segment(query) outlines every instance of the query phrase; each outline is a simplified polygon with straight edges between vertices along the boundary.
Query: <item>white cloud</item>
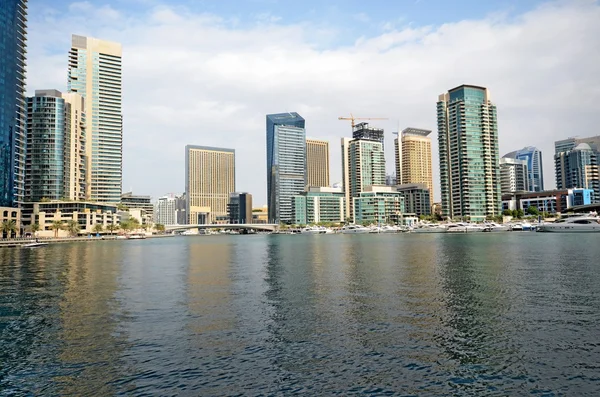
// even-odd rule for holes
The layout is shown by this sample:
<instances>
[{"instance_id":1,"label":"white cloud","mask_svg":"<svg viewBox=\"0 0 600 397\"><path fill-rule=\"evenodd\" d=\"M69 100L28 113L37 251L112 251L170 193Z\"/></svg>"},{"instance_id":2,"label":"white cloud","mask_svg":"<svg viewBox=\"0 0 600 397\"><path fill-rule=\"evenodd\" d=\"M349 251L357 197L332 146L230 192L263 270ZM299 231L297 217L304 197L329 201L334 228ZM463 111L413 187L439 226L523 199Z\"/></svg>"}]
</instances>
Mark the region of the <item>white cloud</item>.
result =
<instances>
[{"instance_id":1,"label":"white cloud","mask_svg":"<svg viewBox=\"0 0 600 397\"><path fill-rule=\"evenodd\" d=\"M66 88L66 58L72 32L124 43L124 188L156 196L184 190L184 145L193 144L236 148L238 189L252 192L258 205L266 201L265 114L295 110L307 119L307 135L331 140L332 182L341 180L339 139L350 134L350 124L336 119L352 112L357 116L390 118L373 124L386 128L387 170L394 170L392 131L409 126L433 129L434 148L436 132L435 105L438 94L463 83L487 86L498 109L501 154L528 145L537 145L544 151L546 187L554 186L553 141L573 135L597 135L595 119L600 101L600 24L600 6L595 2L565 2L548 4L511 20L499 13L482 20L470 20L436 26L414 26L401 29L394 28L376 37L358 38L353 46L326 49L322 46L336 35L336 29L325 30L307 23L283 26L271 22L243 29L231 27L231 23L213 15L195 14L185 9L160 6L140 15L130 15L115 9L112 18L98 18L108 7L96 8L85 2L76 4L77 11L63 17L51 13L30 17L28 92L41 88ZM434 181L438 183L437 160L434 165Z\"/></svg>"}]
</instances>

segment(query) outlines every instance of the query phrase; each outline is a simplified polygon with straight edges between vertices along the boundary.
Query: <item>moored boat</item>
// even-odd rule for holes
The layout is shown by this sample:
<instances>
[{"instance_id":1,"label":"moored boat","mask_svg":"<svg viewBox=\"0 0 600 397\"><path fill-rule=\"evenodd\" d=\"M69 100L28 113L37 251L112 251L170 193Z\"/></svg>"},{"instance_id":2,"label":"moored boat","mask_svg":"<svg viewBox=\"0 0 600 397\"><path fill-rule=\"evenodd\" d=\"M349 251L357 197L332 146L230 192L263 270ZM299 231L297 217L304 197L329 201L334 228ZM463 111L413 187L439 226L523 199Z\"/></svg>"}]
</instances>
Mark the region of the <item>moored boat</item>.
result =
<instances>
[{"instance_id":1,"label":"moored boat","mask_svg":"<svg viewBox=\"0 0 600 397\"><path fill-rule=\"evenodd\" d=\"M562 218L554 222L541 224L537 227L537 231L542 232L557 232L566 233L589 232L593 232L600 233L600 218L596 215L589 214L591 215L572 216L567 218Z\"/></svg>"},{"instance_id":2,"label":"moored boat","mask_svg":"<svg viewBox=\"0 0 600 397\"><path fill-rule=\"evenodd\" d=\"M346 225L341 229L341 233L346 234L357 234L370 233L371 229L368 228L360 225Z\"/></svg>"},{"instance_id":3,"label":"moored boat","mask_svg":"<svg viewBox=\"0 0 600 397\"><path fill-rule=\"evenodd\" d=\"M36 248L46 246L48 245L48 243L42 242L33 242L31 243L30 243L22 245L23 248Z\"/></svg>"}]
</instances>

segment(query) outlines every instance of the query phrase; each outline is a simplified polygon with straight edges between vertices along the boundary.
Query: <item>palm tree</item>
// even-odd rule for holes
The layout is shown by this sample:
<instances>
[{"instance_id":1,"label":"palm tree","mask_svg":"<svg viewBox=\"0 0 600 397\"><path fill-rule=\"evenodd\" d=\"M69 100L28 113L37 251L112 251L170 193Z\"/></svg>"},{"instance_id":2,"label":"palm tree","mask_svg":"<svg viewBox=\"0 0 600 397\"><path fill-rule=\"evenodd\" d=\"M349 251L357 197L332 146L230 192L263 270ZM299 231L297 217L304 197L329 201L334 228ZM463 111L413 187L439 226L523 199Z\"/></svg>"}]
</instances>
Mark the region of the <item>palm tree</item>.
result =
<instances>
[{"instance_id":1,"label":"palm tree","mask_svg":"<svg viewBox=\"0 0 600 397\"><path fill-rule=\"evenodd\" d=\"M12 237L13 234L16 234L17 229L16 222L13 220L5 220L2 222L1 229L3 234L3 238L7 238Z\"/></svg>"},{"instance_id":2,"label":"palm tree","mask_svg":"<svg viewBox=\"0 0 600 397\"><path fill-rule=\"evenodd\" d=\"M115 233L113 232L119 229L119 225L113 224L108 224L106 228L111 234Z\"/></svg>"},{"instance_id":3,"label":"palm tree","mask_svg":"<svg viewBox=\"0 0 600 397\"><path fill-rule=\"evenodd\" d=\"M102 224L100 223L96 223L93 227L92 229L94 233L98 234L102 232L104 229ZM110 224L109 226L111 226Z\"/></svg>"},{"instance_id":4,"label":"palm tree","mask_svg":"<svg viewBox=\"0 0 600 397\"><path fill-rule=\"evenodd\" d=\"M132 230L136 230L140 228L140 223L138 219L136 218L130 218L129 221Z\"/></svg>"},{"instance_id":5,"label":"palm tree","mask_svg":"<svg viewBox=\"0 0 600 397\"><path fill-rule=\"evenodd\" d=\"M69 220L67 223L66 228L71 236L75 237L76 235L77 237L79 230L80 232L80 227L78 222L74 220Z\"/></svg>"},{"instance_id":6,"label":"palm tree","mask_svg":"<svg viewBox=\"0 0 600 397\"><path fill-rule=\"evenodd\" d=\"M120 223L120 228L127 232L132 228L129 220L125 220Z\"/></svg>"},{"instance_id":7,"label":"palm tree","mask_svg":"<svg viewBox=\"0 0 600 397\"><path fill-rule=\"evenodd\" d=\"M51 229L54 231L54 237L57 238L58 236L58 231L63 229L64 227L64 226L63 222L59 221L53 221L51 225Z\"/></svg>"},{"instance_id":8,"label":"palm tree","mask_svg":"<svg viewBox=\"0 0 600 397\"><path fill-rule=\"evenodd\" d=\"M34 223L30 225L30 229L33 234L34 234L34 238L36 236L37 232L41 230L41 226L37 223Z\"/></svg>"}]
</instances>

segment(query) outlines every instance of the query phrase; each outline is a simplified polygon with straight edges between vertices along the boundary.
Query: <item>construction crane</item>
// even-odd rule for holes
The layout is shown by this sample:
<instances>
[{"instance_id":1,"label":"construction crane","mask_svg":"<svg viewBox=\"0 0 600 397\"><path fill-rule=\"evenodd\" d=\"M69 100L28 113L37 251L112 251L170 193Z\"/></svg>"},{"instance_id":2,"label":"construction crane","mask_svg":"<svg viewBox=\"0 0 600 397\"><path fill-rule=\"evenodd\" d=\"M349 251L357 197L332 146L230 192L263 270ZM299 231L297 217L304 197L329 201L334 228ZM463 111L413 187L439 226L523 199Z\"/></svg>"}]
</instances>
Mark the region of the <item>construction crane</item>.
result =
<instances>
[{"instance_id":1,"label":"construction crane","mask_svg":"<svg viewBox=\"0 0 600 397\"><path fill-rule=\"evenodd\" d=\"M358 117L354 117L351 113L350 117L338 117L338 120L351 120L352 128L356 127L355 126L355 120L388 120L388 118L370 118Z\"/></svg>"}]
</instances>

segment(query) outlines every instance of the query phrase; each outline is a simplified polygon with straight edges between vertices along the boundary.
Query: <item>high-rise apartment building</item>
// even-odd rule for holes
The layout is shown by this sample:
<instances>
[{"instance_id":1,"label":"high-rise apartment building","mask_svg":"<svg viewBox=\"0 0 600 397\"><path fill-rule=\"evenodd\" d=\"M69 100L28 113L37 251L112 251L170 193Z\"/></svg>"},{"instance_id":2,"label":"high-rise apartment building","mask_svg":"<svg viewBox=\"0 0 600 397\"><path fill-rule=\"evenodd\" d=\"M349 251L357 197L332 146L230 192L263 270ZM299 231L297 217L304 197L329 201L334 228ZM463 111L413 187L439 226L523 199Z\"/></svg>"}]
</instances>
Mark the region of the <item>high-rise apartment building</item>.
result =
<instances>
[{"instance_id":1,"label":"high-rise apartment building","mask_svg":"<svg viewBox=\"0 0 600 397\"><path fill-rule=\"evenodd\" d=\"M539 192L544 190L544 181L543 170L542 151L535 147L525 147L523 149L511 152L503 156L503 158L513 158L519 160L523 160L526 162L528 171L528 187L524 190L535 192Z\"/></svg>"},{"instance_id":2,"label":"high-rise apartment building","mask_svg":"<svg viewBox=\"0 0 600 397\"><path fill-rule=\"evenodd\" d=\"M233 192L235 193L230 193L229 202L227 206L227 210L229 217L229 224L247 224L252 223L252 195L248 193Z\"/></svg>"},{"instance_id":3,"label":"high-rise apartment building","mask_svg":"<svg viewBox=\"0 0 600 397\"><path fill-rule=\"evenodd\" d=\"M384 130L379 128L370 127L368 122L363 122L357 124L353 126L353 139L363 139L375 141L379 142L384 148Z\"/></svg>"},{"instance_id":4,"label":"high-rise apartment building","mask_svg":"<svg viewBox=\"0 0 600 397\"><path fill-rule=\"evenodd\" d=\"M172 225L177 224L176 217L176 198L171 194L158 198L156 206L155 217L156 223L166 225Z\"/></svg>"},{"instance_id":5,"label":"high-rise apartment building","mask_svg":"<svg viewBox=\"0 0 600 397\"><path fill-rule=\"evenodd\" d=\"M0 206L12 206L23 201L24 191L25 165L25 105L26 46L27 12L27 0L2 0L0 8Z\"/></svg>"},{"instance_id":6,"label":"high-rise apartment building","mask_svg":"<svg viewBox=\"0 0 600 397\"><path fill-rule=\"evenodd\" d=\"M488 216L498 215L501 211L500 177L499 172L498 135L496 107L490 100L488 88L469 85L461 85L439 96L437 105L438 143L439 144L440 172L443 216L452 218L463 217L473 220L483 220Z\"/></svg>"},{"instance_id":7,"label":"high-rise apartment building","mask_svg":"<svg viewBox=\"0 0 600 397\"><path fill-rule=\"evenodd\" d=\"M424 184L430 191L430 207L433 203L432 155L431 147L430 130L413 128L405 128L394 141L396 162L397 185L408 184Z\"/></svg>"},{"instance_id":8,"label":"high-rise apartment building","mask_svg":"<svg viewBox=\"0 0 600 397\"><path fill-rule=\"evenodd\" d=\"M600 152L600 135L592 136L593 137L581 138L571 137L563 140L555 141L555 154L572 150L581 143L585 143L589 145L592 150L596 152Z\"/></svg>"},{"instance_id":9,"label":"high-rise apartment building","mask_svg":"<svg viewBox=\"0 0 600 397\"><path fill-rule=\"evenodd\" d=\"M72 35L72 47L69 53L68 66L68 90L80 94L85 100L86 125L87 143L86 148L88 161L87 188L86 196L92 201L116 203L120 201L122 189L122 136L123 132L122 107L122 74L121 63L122 49L120 44L83 36Z\"/></svg>"},{"instance_id":10,"label":"high-rise apartment building","mask_svg":"<svg viewBox=\"0 0 600 397\"><path fill-rule=\"evenodd\" d=\"M556 179L557 189L583 188L593 190L592 202L596 202L600 201L600 185L599 162L599 155L597 151L593 150L590 144L586 143L579 143L578 145L569 150L557 152L554 157L555 161Z\"/></svg>"},{"instance_id":11,"label":"high-rise apartment building","mask_svg":"<svg viewBox=\"0 0 600 397\"><path fill-rule=\"evenodd\" d=\"M500 176L501 194L516 193L514 192L528 191L530 186L529 181L529 174L527 161L505 156L499 160Z\"/></svg>"},{"instance_id":12,"label":"high-rise apartment building","mask_svg":"<svg viewBox=\"0 0 600 397\"><path fill-rule=\"evenodd\" d=\"M189 224L209 224L216 223L218 217L227 217L227 208L230 193L235 192L235 150L231 149L190 145L186 145L186 166L186 213L188 217Z\"/></svg>"},{"instance_id":13,"label":"high-rise apartment building","mask_svg":"<svg viewBox=\"0 0 600 397\"><path fill-rule=\"evenodd\" d=\"M35 90L35 96L27 98L26 164L24 201L35 202L43 199L54 200L64 199L71 200L85 200L85 182L86 170L84 113L83 112L83 98L76 93L64 94L56 90Z\"/></svg>"},{"instance_id":14,"label":"high-rise apartment building","mask_svg":"<svg viewBox=\"0 0 600 397\"><path fill-rule=\"evenodd\" d=\"M378 140L342 138L342 159L343 187L346 199L346 216L352 219L354 210L353 199L360 196L360 193L370 186L386 186L385 161L383 146Z\"/></svg>"},{"instance_id":15,"label":"high-rise apartment building","mask_svg":"<svg viewBox=\"0 0 600 397\"><path fill-rule=\"evenodd\" d=\"M294 197L304 191L307 183L306 162L306 143L305 120L297 113L291 113L271 114L266 116L267 164L267 198L269 218L269 222L276 223L293 223L294 219L293 209Z\"/></svg>"},{"instance_id":16,"label":"high-rise apartment building","mask_svg":"<svg viewBox=\"0 0 600 397\"><path fill-rule=\"evenodd\" d=\"M310 139L306 138L306 143L307 180L307 187L329 187L329 175L330 171L329 162L329 142L324 140Z\"/></svg>"}]
</instances>

